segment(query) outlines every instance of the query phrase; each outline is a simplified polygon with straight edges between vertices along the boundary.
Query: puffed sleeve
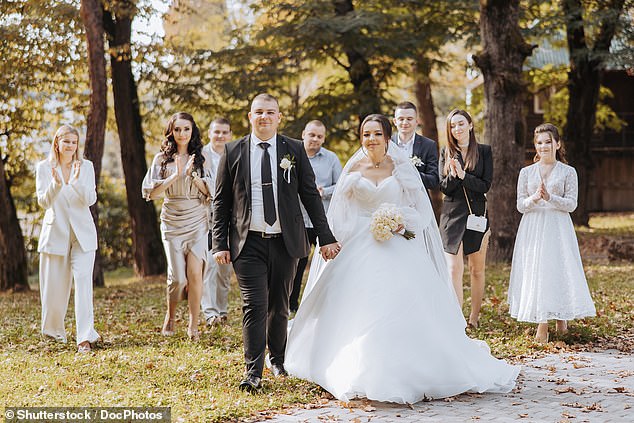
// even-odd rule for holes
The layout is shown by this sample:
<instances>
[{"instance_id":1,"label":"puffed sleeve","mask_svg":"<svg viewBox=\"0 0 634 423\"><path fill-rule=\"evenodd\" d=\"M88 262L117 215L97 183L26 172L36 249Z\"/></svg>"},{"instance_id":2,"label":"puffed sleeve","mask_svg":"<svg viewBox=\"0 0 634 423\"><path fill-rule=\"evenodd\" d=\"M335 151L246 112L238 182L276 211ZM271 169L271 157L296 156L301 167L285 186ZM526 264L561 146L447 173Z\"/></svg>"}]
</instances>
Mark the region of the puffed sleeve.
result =
<instances>
[{"instance_id":1,"label":"puffed sleeve","mask_svg":"<svg viewBox=\"0 0 634 423\"><path fill-rule=\"evenodd\" d=\"M525 168L521 169L518 180L517 189L517 210L521 213L525 213L533 209L537 206L537 202L533 200L533 196L528 191L529 168Z\"/></svg>"},{"instance_id":2,"label":"puffed sleeve","mask_svg":"<svg viewBox=\"0 0 634 423\"><path fill-rule=\"evenodd\" d=\"M573 167L567 166L567 170L564 183L564 196L553 195L551 192L550 199L546 202L556 209L567 212L572 212L577 208L578 186L578 179L576 171Z\"/></svg>"},{"instance_id":3,"label":"puffed sleeve","mask_svg":"<svg viewBox=\"0 0 634 423\"><path fill-rule=\"evenodd\" d=\"M76 199L82 206L89 207L96 203L97 198L94 168L92 162L84 159L81 166L79 179L71 179L69 184L73 192L76 196Z\"/></svg>"},{"instance_id":4,"label":"puffed sleeve","mask_svg":"<svg viewBox=\"0 0 634 423\"><path fill-rule=\"evenodd\" d=\"M160 174L161 166L162 153L160 153L155 156L151 165L148 169L145 176L143 180L141 189L143 198L147 201L151 201L150 195L155 188L159 186L163 183L165 178L162 178Z\"/></svg>"},{"instance_id":5,"label":"puffed sleeve","mask_svg":"<svg viewBox=\"0 0 634 423\"><path fill-rule=\"evenodd\" d=\"M202 173L201 178L205 185L207 189L208 194L204 196L201 192L202 197L206 202L210 202L213 198L214 193L215 189L215 173L211 164L212 160L211 156L203 149L202 154L205 159Z\"/></svg>"},{"instance_id":6,"label":"puffed sleeve","mask_svg":"<svg viewBox=\"0 0 634 423\"><path fill-rule=\"evenodd\" d=\"M51 207L61 189L62 185L56 182L51 173L51 168L47 161L42 161L38 163L36 171L36 188L37 202L42 208L47 209Z\"/></svg>"}]
</instances>

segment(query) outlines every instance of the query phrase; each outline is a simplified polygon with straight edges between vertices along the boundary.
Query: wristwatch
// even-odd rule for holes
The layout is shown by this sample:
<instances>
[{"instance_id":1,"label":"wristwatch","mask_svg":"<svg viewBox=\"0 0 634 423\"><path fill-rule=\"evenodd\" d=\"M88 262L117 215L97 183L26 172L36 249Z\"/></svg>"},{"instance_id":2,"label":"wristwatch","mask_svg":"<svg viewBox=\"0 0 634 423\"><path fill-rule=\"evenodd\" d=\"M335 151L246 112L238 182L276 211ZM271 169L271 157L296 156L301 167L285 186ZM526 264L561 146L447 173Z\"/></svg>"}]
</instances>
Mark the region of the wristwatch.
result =
<instances>
[{"instance_id":1,"label":"wristwatch","mask_svg":"<svg viewBox=\"0 0 634 423\"><path fill-rule=\"evenodd\" d=\"M195 170L191 172L191 177L194 178L198 178L199 176L198 172Z\"/></svg>"}]
</instances>

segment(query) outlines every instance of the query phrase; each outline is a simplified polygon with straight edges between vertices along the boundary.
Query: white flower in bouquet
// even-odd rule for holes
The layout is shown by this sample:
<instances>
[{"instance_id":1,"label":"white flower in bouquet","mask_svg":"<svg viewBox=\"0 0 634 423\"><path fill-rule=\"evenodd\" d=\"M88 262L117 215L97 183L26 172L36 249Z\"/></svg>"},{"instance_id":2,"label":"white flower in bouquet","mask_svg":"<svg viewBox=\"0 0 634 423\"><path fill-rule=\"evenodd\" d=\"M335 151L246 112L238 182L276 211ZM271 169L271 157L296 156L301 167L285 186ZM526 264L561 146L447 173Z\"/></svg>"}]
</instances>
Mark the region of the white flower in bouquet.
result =
<instances>
[{"instance_id":1,"label":"white flower in bouquet","mask_svg":"<svg viewBox=\"0 0 634 423\"><path fill-rule=\"evenodd\" d=\"M403 236L407 239L411 239L415 237L414 233L403 228L403 216L399 209L394 204L386 203L382 203L379 207L372 215L372 220L370 226L370 231L376 240L381 242L386 241L393 237L395 233L397 233ZM400 227L402 229L398 232L396 232Z\"/></svg>"}]
</instances>

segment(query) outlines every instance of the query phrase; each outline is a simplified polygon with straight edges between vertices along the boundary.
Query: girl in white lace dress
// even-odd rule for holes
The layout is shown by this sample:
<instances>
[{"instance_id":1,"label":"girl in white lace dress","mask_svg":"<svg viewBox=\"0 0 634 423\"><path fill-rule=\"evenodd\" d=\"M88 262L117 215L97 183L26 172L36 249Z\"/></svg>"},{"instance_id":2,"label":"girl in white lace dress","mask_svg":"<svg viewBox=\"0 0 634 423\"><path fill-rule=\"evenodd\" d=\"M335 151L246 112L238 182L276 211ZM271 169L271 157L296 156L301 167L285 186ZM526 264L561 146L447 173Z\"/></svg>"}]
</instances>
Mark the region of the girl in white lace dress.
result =
<instances>
[{"instance_id":1,"label":"girl in white lace dress","mask_svg":"<svg viewBox=\"0 0 634 423\"><path fill-rule=\"evenodd\" d=\"M517 208L523 215L518 229L513 257L508 296L511 316L521 321L538 323L535 339L539 342L548 342L548 320L556 319L556 330L561 333L567 332L567 320L595 315L596 311L588 289L574 228L569 213L577 208L578 183L575 169L565 163L558 131L554 125L545 122L534 130L534 140L536 152L535 163L522 169L519 176L517 191Z\"/></svg>"}]
</instances>

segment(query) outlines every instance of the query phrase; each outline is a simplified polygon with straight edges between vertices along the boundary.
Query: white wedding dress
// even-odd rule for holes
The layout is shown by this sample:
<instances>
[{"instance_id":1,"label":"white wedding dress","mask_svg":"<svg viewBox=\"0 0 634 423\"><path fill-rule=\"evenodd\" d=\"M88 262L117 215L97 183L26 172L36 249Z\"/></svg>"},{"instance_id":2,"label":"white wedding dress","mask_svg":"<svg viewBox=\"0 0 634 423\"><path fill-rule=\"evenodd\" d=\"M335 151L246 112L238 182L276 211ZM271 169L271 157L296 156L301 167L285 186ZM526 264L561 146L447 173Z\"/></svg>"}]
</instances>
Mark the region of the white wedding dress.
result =
<instances>
[{"instance_id":1,"label":"white wedding dress","mask_svg":"<svg viewBox=\"0 0 634 423\"><path fill-rule=\"evenodd\" d=\"M486 343L471 339L465 335L466 324L449 279L439 234L429 201L423 191L421 180L409 159L390 149L390 154L396 163L393 174L376 185L358 172L349 171L356 156L346 166L338 184L328 216L335 235L344 246L337 258L326 263L316 253L300 307L290 330L286 353L285 365L290 374L317 383L340 400L349 400L355 397L401 403L414 403L425 398L441 398L465 392L509 392L514 386L519 369L493 357ZM369 229L372 213L383 203L391 203L400 207L406 222L406 227L417 234L411 241L397 235L385 242L376 241Z\"/></svg>"},{"instance_id":2,"label":"white wedding dress","mask_svg":"<svg viewBox=\"0 0 634 423\"><path fill-rule=\"evenodd\" d=\"M583 268L577 240L570 214L577 206L578 181L575 169L561 162L557 161L545 183L547 190L551 196L550 201L539 200L535 202L530 198L538 189L542 181L538 163L526 167L521 170L518 180L517 199L517 209L523 214L517 233L512 264L508 295L511 316L520 321L538 323L553 319L568 320L596 315L595 307L589 292Z\"/></svg>"}]
</instances>

